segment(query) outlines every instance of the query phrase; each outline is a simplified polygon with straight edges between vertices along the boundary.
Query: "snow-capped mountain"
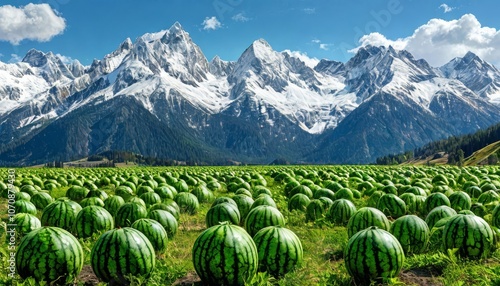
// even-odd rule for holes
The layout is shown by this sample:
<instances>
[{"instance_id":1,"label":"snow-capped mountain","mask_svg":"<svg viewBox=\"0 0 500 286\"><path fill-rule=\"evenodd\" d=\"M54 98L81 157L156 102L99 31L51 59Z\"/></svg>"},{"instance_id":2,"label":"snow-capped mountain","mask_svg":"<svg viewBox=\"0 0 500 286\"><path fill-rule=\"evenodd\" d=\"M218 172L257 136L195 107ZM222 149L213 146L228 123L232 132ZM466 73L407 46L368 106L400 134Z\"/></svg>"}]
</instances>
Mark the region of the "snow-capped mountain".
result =
<instances>
[{"instance_id":1,"label":"snow-capped mountain","mask_svg":"<svg viewBox=\"0 0 500 286\"><path fill-rule=\"evenodd\" d=\"M170 29L142 36L134 41L127 39L113 52L85 67L77 61L68 64L55 54L31 50L19 64L0 64L0 161L6 163L28 164L77 158L109 150L128 150L145 155L172 159L220 163L232 160L254 163L268 163L279 157L299 162L346 163L365 163L374 161L376 157L415 148L430 141L483 128L499 121L500 74L496 68L470 53L440 68L433 68L424 59L416 60L408 51L398 51L390 47L363 47L346 64L323 59L313 68L291 53L275 51L264 39L255 40L236 61L225 61L218 57L208 60L179 23L175 23Z\"/></svg>"}]
</instances>

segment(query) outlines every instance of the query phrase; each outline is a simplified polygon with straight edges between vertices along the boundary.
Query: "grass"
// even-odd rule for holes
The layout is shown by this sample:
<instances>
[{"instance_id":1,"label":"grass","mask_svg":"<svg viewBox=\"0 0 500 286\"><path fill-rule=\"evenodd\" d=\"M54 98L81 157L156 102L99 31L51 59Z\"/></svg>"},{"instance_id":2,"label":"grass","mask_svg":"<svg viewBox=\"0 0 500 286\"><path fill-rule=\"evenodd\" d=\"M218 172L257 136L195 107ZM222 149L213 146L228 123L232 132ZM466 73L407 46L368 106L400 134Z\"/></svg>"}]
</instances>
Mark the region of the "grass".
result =
<instances>
[{"instance_id":1,"label":"grass","mask_svg":"<svg viewBox=\"0 0 500 286\"><path fill-rule=\"evenodd\" d=\"M465 159L464 164L466 166L471 166L476 165L480 163L485 160L487 160L490 155L495 153L499 151L500 149L500 141L497 141L497 142L490 144L483 148L479 150L474 152L472 155Z\"/></svg>"},{"instance_id":2,"label":"grass","mask_svg":"<svg viewBox=\"0 0 500 286\"><path fill-rule=\"evenodd\" d=\"M343 252L348 240L346 227L334 226L323 218L313 222L306 222L305 213L298 211L289 212L287 208L287 199L284 195L284 183L276 182L267 173L271 167L225 168L220 167L207 170L230 176L252 172L262 173L278 207L285 217L287 228L291 229L301 240L304 252L304 259L301 265L295 270L278 279L261 271L248 285L277 285L281 286L296 285L355 285L345 268L343 258ZM471 261L457 257L452 253L443 253L436 250L428 253L410 256L406 258L402 271L398 277L384 281L385 285L500 285L500 251L493 252L492 257L478 261ZM201 285L193 267L191 249L197 237L205 228L205 216L211 204L204 203L195 215L181 214L178 231L175 237L169 241L167 250L157 256L156 268L150 279L132 278L132 285ZM90 253L97 236L86 240L80 239L85 255L85 267L75 285L105 285L94 277L89 263ZM39 285L32 279L21 280L18 276L15 281L7 277L8 257L10 253L3 243L0 248L1 262L0 285ZM196 173L199 169L195 168L170 169L158 168L135 168L133 169L108 169L101 171L107 173L118 172L122 174L139 173L192 172ZM302 169L307 171L332 168L341 179L357 168L366 171L366 167L352 167L346 171L339 167L306 167L288 167L294 170ZM0 229L0 241L6 241L5 225L7 209L7 200L3 198L0 201L0 215L4 227ZM432 175L449 171L444 167L418 167ZM402 170L384 167L374 170L396 177ZM87 169L75 169L62 171L91 176L94 171ZM50 193L55 198L64 196L68 187L60 187ZM357 208L366 205L366 198L353 200ZM230 196L224 184L222 190L215 192L216 196ZM17 172L22 178L34 170L21 170ZM348 182L350 188L357 188L356 181ZM109 194L113 194L113 187L104 188ZM39 169L40 174L54 170ZM281 170L290 170L284 167L275 167ZM402 167L410 170L414 167ZM490 170L493 179L495 173ZM38 217L42 216L39 210Z\"/></svg>"}]
</instances>

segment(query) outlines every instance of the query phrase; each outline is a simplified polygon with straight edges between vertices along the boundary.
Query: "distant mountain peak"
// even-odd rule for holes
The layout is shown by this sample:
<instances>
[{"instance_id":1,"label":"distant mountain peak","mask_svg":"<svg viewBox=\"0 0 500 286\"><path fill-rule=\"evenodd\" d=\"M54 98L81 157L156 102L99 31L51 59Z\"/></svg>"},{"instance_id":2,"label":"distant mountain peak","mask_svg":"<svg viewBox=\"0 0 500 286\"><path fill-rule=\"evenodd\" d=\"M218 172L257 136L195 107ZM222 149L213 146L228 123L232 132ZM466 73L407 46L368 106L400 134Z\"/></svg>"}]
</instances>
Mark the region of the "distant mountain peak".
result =
<instances>
[{"instance_id":1,"label":"distant mountain peak","mask_svg":"<svg viewBox=\"0 0 500 286\"><path fill-rule=\"evenodd\" d=\"M28 63L29 64L33 67L40 67L44 66L47 62L47 58L46 54L41 51L34 49L30 49L22 60L22 62Z\"/></svg>"}]
</instances>

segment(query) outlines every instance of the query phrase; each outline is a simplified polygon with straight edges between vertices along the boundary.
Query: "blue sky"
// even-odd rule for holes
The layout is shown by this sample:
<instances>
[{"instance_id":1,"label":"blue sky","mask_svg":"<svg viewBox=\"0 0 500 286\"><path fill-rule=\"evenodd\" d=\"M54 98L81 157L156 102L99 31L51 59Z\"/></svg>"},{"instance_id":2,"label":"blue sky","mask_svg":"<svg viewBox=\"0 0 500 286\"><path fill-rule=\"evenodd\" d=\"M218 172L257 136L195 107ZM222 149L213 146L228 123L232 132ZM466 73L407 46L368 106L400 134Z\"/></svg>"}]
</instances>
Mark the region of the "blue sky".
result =
<instances>
[{"instance_id":1,"label":"blue sky","mask_svg":"<svg viewBox=\"0 0 500 286\"><path fill-rule=\"evenodd\" d=\"M468 49L500 67L500 2L496 0L446 0L442 1L396 0L232 0L56 0L43 1L3 0L0 6L0 61L11 62L23 57L29 49L33 48L62 55L70 59L77 59L86 65L113 51L128 37L134 40L143 34L167 29L178 21L200 47L210 61L216 54L225 60L237 60L243 51L255 40L263 37L277 51L288 49L318 59L325 58L346 62L358 46L367 44L390 45L411 51L418 58L426 58L433 66L441 65L456 56L462 56Z\"/></svg>"}]
</instances>

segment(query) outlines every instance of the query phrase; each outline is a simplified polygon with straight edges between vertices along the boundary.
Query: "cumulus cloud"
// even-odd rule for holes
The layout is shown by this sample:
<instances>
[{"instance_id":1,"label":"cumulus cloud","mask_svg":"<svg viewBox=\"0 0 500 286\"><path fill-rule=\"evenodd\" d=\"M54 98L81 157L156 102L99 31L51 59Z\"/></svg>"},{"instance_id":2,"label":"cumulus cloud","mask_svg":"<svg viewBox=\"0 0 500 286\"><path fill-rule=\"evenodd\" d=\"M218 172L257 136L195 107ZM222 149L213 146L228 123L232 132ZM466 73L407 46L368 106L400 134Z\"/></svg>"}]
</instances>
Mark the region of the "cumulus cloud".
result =
<instances>
[{"instance_id":1,"label":"cumulus cloud","mask_svg":"<svg viewBox=\"0 0 500 286\"><path fill-rule=\"evenodd\" d=\"M422 58L428 61L432 66L441 66L456 57L462 57L469 51L473 52L483 59L500 67L500 31L494 28L488 27L483 27L473 14L465 14L460 19L448 21L441 19L432 19L427 23L417 28L411 36L394 40L388 39L383 35L379 33L371 33L360 38L360 46L373 45L382 46L387 46L391 45L397 49L404 49L410 52L417 58ZM360 47L349 51L356 52Z\"/></svg>"},{"instance_id":2,"label":"cumulus cloud","mask_svg":"<svg viewBox=\"0 0 500 286\"><path fill-rule=\"evenodd\" d=\"M313 68L318 64L320 60L316 58L311 58L305 53L298 51L285 50L284 52L289 54L290 56L295 57L299 59L305 63L308 67Z\"/></svg>"},{"instance_id":3,"label":"cumulus cloud","mask_svg":"<svg viewBox=\"0 0 500 286\"><path fill-rule=\"evenodd\" d=\"M452 7L444 3L440 5L439 8L442 8L444 12L444 13L448 13L454 10L455 8L456 7Z\"/></svg>"},{"instance_id":4,"label":"cumulus cloud","mask_svg":"<svg viewBox=\"0 0 500 286\"><path fill-rule=\"evenodd\" d=\"M250 18L246 17L244 13L242 12L237 14L232 17L232 20L239 22L246 22L250 20Z\"/></svg>"},{"instance_id":5,"label":"cumulus cloud","mask_svg":"<svg viewBox=\"0 0 500 286\"><path fill-rule=\"evenodd\" d=\"M222 25L220 21L214 16L212 17L206 17L202 24L203 24L203 29L206 30L215 30L221 27L222 27Z\"/></svg>"},{"instance_id":6,"label":"cumulus cloud","mask_svg":"<svg viewBox=\"0 0 500 286\"><path fill-rule=\"evenodd\" d=\"M0 6L0 41L7 41L17 46L21 41L26 39L44 42L51 40L51 38L64 32L66 25L65 19L55 11L47 4L30 4L20 7L16 7L9 5Z\"/></svg>"}]
</instances>

